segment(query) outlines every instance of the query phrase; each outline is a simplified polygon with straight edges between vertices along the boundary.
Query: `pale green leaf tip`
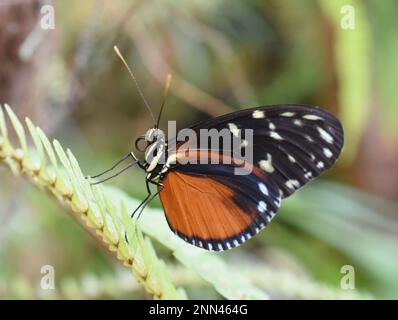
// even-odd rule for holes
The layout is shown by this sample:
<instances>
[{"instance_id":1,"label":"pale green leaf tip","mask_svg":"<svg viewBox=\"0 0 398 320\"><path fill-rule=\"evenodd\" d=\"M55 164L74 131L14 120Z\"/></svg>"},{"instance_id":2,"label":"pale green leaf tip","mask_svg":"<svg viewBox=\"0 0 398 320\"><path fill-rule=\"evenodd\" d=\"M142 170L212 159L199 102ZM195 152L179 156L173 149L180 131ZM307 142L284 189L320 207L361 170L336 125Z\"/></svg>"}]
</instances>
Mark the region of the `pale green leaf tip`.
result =
<instances>
[{"instance_id":1,"label":"pale green leaf tip","mask_svg":"<svg viewBox=\"0 0 398 320\"><path fill-rule=\"evenodd\" d=\"M27 151L27 144L26 139L25 132L21 123L16 115L8 104L5 104L5 109L12 123L14 129L16 133L21 147L24 152Z\"/></svg>"},{"instance_id":2,"label":"pale green leaf tip","mask_svg":"<svg viewBox=\"0 0 398 320\"><path fill-rule=\"evenodd\" d=\"M40 139L49 158L51 163L54 167L57 172L58 169L58 163L52 146L49 140L45 134L40 127L36 126L36 129L38 136Z\"/></svg>"},{"instance_id":3,"label":"pale green leaf tip","mask_svg":"<svg viewBox=\"0 0 398 320\"><path fill-rule=\"evenodd\" d=\"M0 133L2 134L3 138L7 138L8 134L6 125L4 113L3 109L3 105L0 104Z\"/></svg>"}]
</instances>

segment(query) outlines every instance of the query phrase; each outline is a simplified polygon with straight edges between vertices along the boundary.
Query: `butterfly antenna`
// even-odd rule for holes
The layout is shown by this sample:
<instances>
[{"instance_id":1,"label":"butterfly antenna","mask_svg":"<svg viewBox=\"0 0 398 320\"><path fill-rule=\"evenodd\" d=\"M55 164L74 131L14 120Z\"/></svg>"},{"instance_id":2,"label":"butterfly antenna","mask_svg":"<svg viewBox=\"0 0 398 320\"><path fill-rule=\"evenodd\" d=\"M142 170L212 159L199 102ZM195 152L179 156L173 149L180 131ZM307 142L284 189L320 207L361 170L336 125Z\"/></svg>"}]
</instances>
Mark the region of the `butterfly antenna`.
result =
<instances>
[{"instance_id":1,"label":"butterfly antenna","mask_svg":"<svg viewBox=\"0 0 398 320\"><path fill-rule=\"evenodd\" d=\"M117 46L114 46L114 49L119 58L120 58L127 69L130 75L133 80L138 91L144 103L149 111L154 122L155 123L156 121L153 113L150 106L143 93L131 69L127 63L125 59L120 52Z\"/></svg>"},{"instance_id":2,"label":"butterfly antenna","mask_svg":"<svg viewBox=\"0 0 398 320\"><path fill-rule=\"evenodd\" d=\"M156 125L156 128L158 128L162 113L168 94L172 77L171 74L168 74L166 77L164 84L163 97L163 99L159 113Z\"/></svg>"}]
</instances>

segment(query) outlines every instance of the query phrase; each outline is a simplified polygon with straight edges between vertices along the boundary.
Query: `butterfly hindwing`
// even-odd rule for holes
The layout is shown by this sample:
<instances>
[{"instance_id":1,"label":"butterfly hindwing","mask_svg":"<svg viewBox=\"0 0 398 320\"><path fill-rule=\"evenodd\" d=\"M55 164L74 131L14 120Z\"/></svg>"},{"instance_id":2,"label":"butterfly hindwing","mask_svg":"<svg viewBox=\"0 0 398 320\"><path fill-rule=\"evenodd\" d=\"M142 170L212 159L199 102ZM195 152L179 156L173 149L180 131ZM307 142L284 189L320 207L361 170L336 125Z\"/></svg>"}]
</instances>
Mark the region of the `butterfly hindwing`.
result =
<instances>
[{"instance_id":1,"label":"butterfly hindwing","mask_svg":"<svg viewBox=\"0 0 398 320\"><path fill-rule=\"evenodd\" d=\"M184 240L197 246L210 250L225 250L239 245L253 236L265 227L272 220L280 205L280 195L277 186L267 180L267 174L257 168L251 168L250 174L242 175L237 179L234 175L235 165L187 164L176 170L171 169L167 175L162 181L164 188L160 193L160 197L165 210L167 220L171 229ZM200 150L199 153L207 155L208 150ZM193 155L184 153L181 157Z\"/></svg>"}]
</instances>

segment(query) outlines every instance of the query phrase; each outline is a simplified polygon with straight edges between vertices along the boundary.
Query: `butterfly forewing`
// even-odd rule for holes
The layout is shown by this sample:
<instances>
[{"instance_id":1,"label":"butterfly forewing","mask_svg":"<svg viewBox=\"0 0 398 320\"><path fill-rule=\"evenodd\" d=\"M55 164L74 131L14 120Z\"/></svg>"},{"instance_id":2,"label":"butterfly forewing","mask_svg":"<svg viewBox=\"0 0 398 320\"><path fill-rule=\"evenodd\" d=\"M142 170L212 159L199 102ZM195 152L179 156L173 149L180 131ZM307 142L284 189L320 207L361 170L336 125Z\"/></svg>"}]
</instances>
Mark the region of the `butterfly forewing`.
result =
<instances>
[{"instance_id":1,"label":"butterfly forewing","mask_svg":"<svg viewBox=\"0 0 398 320\"><path fill-rule=\"evenodd\" d=\"M252 129L254 133L253 142L253 164L268 173L281 190L283 197L287 197L300 187L307 183L332 166L339 156L343 145L343 130L339 121L331 114L319 108L302 105L277 105L275 106L254 108L240 111L215 118L194 125L192 129L199 133L200 129L230 129L232 137L237 129L242 132L246 129Z\"/></svg>"}]
</instances>

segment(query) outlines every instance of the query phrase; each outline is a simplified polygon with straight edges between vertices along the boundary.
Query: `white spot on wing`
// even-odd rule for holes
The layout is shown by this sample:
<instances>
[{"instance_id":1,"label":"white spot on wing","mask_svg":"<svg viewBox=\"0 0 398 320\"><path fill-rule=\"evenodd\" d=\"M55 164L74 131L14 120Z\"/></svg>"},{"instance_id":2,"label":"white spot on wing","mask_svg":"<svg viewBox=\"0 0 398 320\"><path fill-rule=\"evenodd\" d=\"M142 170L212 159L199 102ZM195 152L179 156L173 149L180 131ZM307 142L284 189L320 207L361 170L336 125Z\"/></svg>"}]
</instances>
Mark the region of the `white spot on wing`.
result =
<instances>
[{"instance_id":1,"label":"white spot on wing","mask_svg":"<svg viewBox=\"0 0 398 320\"><path fill-rule=\"evenodd\" d=\"M292 117L296 114L293 112L285 112L281 114L281 116L286 117Z\"/></svg>"},{"instance_id":2,"label":"white spot on wing","mask_svg":"<svg viewBox=\"0 0 398 320\"><path fill-rule=\"evenodd\" d=\"M309 120L314 120L312 121L318 120L322 120L324 119L320 117L315 115L309 114L305 115L302 118Z\"/></svg>"},{"instance_id":3,"label":"white spot on wing","mask_svg":"<svg viewBox=\"0 0 398 320\"><path fill-rule=\"evenodd\" d=\"M296 160L293 156L289 155L288 154L288 158L291 163L295 163L296 161Z\"/></svg>"},{"instance_id":4,"label":"white spot on wing","mask_svg":"<svg viewBox=\"0 0 398 320\"><path fill-rule=\"evenodd\" d=\"M230 130L232 134L236 137L239 137L240 133L240 131L237 126L233 123L228 123L229 130Z\"/></svg>"},{"instance_id":5,"label":"white spot on wing","mask_svg":"<svg viewBox=\"0 0 398 320\"><path fill-rule=\"evenodd\" d=\"M172 153L172 154L168 156L166 163L167 165L171 164L175 164L177 160L177 153Z\"/></svg>"},{"instance_id":6,"label":"white spot on wing","mask_svg":"<svg viewBox=\"0 0 398 320\"><path fill-rule=\"evenodd\" d=\"M277 133L278 132L272 131L270 133L270 137L271 137L276 140L279 140L280 141L284 139Z\"/></svg>"},{"instance_id":7,"label":"white spot on wing","mask_svg":"<svg viewBox=\"0 0 398 320\"><path fill-rule=\"evenodd\" d=\"M293 179L286 181L286 183L285 183L288 188L293 189L300 187L300 184L298 180L294 180Z\"/></svg>"},{"instance_id":8,"label":"white spot on wing","mask_svg":"<svg viewBox=\"0 0 398 320\"><path fill-rule=\"evenodd\" d=\"M319 161L316 166L318 167L316 168L323 169L324 167L324 163L321 161Z\"/></svg>"},{"instance_id":9,"label":"white spot on wing","mask_svg":"<svg viewBox=\"0 0 398 320\"><path fill-rule=\"evenodd\" d=\"M269 193L268 189L264 183L260 182L259 181L258 186L259 188L262 193L267 196L269 195Z\"/></svg>"},{"instance_id":10,"label":"white spot on wing","mask_svg":"<svg viewBox=\"0 0 398 320\"><path fill-rule=\"evenodd\" d=\"M272 210L269 214L271 219L275 216L275 212L272 212Z\"/></svg>"},{"instance_id":11,"label":"white spot on wing","mask_svg":"<svg viewBox=\"0 0 398 320\"><path fill-rule=\"evenodd\" d=\"M257 207L258 210L263 213L267 210L267 205L264 201L260 201Z\"/></svg>"},{"instance_id":12,"label":"white spot on wing","mask_svg":"<svg viewBox=\"0 0 398 320\"><path fill-rule=\"evenodd\" d=\"M255 110L254 112L253 110L252 116L253 118L258 119L265 118L265 112L260 110Z\"/></svg>"},{"instance_id":13,"label":"white spot on wing","mask_svg":"<svg viewBox=\"0 0 398 320\"><path fill-rule=\"evenodd\" d=\"M323 152L324 154L327 158L331 158L333 155L333 154L330 149L326 148L323 148Z\"/></svg>"},{"instance_id":14,"label":"white spot on wing","mask_svg":"<svg viewBox=\"0 0 398 320\"><path fill-rule=\"evenodd\" d=\"M275 171L275 170L272 164L272 158L271 154L267 153L267 160L263 160L259 161L259 165L261 169L269 173L271 173Z\"/></svg>"},{"instance_id":15,"label":"white spot on wing","mask_svg":"<svg viewBox=\"0 0 398 320\"><path fill-rule=\"evenodd\" d=\"M303 122L301 121L302 120L296 119L293 121L294 125L301 127L302 125L303 127Z\"/></svg>"},{"instance_id":16,"label":"white spot on wing","mask_svg":"<svg viewBox=\"0 0 398 320\"><path fill-rule=\"evenodd\" d=\"M308 171L310 172L306 172L304 175L304 178L308 179L312 178L312 172Z\"/></svg>"},{"instance_id":17,"label":"white spot on wing","mask_svg":"<svg viewBox=\"0 0 398 320\"><path fill-rule=\"evenodd\" d=\"M320 132L320 137L326 141L327 142L331 144L332 144L334 140L332 136L326 131L322 128L321 127L317 127L319 134Z\"/></svg>"},{"instance_id":18,"label":"white spot on wing","mask_svg":"<svg viewBox=\"0 0 398 320\"><path fill-rule=\"evenodd\" d=\"M274 123L270 122L269 125L269 129L271 130L275 130L276 129L276 125L275 127Z\"/></svg>"},{"instance_id":19,"label":"white spot on wing","mask_svg":"<svg viewBox=\"0 0 398 320\"><path fill-rule=\"evenodd\" d=\"M305 137L307 140L308 141L312 143L313 141L314 143L314 141L311 136L307 135L305 135Z\"/></svg>"}]
</instances>

